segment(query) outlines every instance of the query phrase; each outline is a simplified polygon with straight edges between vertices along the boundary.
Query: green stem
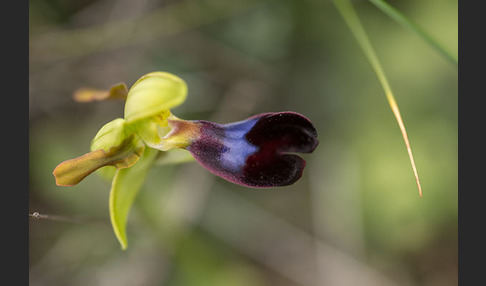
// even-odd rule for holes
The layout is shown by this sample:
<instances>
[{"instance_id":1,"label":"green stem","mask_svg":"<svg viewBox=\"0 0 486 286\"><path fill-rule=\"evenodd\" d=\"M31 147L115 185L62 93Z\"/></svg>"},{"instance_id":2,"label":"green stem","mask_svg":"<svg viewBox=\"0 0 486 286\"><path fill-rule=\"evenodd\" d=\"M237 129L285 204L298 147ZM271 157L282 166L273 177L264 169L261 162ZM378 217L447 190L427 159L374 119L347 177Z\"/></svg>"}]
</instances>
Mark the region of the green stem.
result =
<instances>
[{"instance_id":1,"label":"green stem","mask_svg":"<svg viewBox=\"0 0 486 286\"><path fill-rule=\"evenodd\" d=\"M334 3L352 32L357 41L360 46L378 78L386 95L388 101L400 128L403 137L405 142L412 167L419 192L420 197L422 197L422 191L418 175L408 137L399 109L390 86L384 72L367 35L350 1L348 0L333 0Z\"/></svg>"},{"instance_id":2,"label":"green stem","mask_svg":"<svg viewBox=\"0 0 486 286\"><path fill-rule=\"evenodd\" d=\"M458 63L457 55L454 55L441 45L421 28L420 26L410 20L402 13L391 6L383 0L368 0L371 2L378 8L390 17L406 28L414 32L418 35L450 62L457 67Z\"/></svg>"}]
</instances>

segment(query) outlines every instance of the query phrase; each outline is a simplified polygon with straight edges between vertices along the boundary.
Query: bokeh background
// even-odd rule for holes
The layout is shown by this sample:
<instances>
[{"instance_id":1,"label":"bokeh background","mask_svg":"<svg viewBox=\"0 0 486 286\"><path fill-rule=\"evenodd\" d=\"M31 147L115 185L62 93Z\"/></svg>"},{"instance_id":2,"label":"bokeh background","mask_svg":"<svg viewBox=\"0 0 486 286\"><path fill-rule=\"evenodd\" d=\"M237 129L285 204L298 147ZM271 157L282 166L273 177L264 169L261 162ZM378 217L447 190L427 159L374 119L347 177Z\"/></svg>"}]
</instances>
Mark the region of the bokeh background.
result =
<instances>
[{"instance_id":1,"label":"bokeh background","mask_svg":"<svg viewBox=\"0 0 486 286\"><path fill-rule=\"evenodd\" d=\"M151 285L189 286L210 285L260 286L271 285L457 285L458 105L458 69L415 34L403 28L367 1L353 1L393 89L408 131L424 193L423 199L419 197L403 139L378 80L331 0L266 0L165 0L30 0L29 8L29 212L49 216L45 219L29 219L29 279L31 285ZM308 161L303 177L292 186L269 189L250 189L230 183L214 176L195 162L153 167L130 213L127 229L129 247L122 252L109 223L108 202L110 183L93 174L74 187L56 187L52 171L58 163L88 152L91 140L102 125L123 114L123 102L75 103L71 93L82 87L109 88L113 83L124 82L130 87L140 76L152 71L166 71L178 75L188 83L188 100L172 112L183 119L203 119L223 123L241 120L255 113L290 110L302 113L313 121L318 131L320 144L314 153L302 155ZM458 0L395 0L388 2L421 26L446 48L458 54Z\"/></svg>"}]
</instances>

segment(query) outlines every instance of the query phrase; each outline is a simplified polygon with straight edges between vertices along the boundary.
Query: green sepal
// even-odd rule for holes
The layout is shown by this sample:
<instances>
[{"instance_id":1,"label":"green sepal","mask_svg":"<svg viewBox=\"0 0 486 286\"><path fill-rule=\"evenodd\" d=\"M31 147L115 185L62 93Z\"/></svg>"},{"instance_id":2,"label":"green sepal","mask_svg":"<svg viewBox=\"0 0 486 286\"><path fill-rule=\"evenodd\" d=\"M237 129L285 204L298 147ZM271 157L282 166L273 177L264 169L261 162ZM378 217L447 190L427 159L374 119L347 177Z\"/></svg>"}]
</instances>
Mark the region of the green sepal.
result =
<instances>
[{"instance_id":1,"label":"green sepal","mask_svg":"<svg viewBox=\"0 0 486 286\"><path fill-rule=\"evenodd\" d=\"M146 175L158 153L157 150L150 148L145 148L145 150L137 163L130 168L116 170L112 183L109 199L109 210L111 223L115 234L124 251L127 247L126 225L129 212L134 201L145 180Z\"/></svg>"},{"instance_id":2,"label":"green sepal","mask_svg":"<svg viewBox=\"0 0 486 286\"><path fill-rule=\"evenodd\" d=\"M104 166L95 171L95 173L103 179L108 182L111 182L113 179L117 169L115 168L117 167L109 166Z\"/></svg>"},{"instance_id":3,"label":"green sepal","mask_svg":"<svg viewBox=\"0 0 486 286\"><path fill-rule=\"evenodd\" d=\"M127 122L131 123L138 120L143 119L157 115L179 105L185 101L187 94L187 85L184 80L172 74L165 72L153 72L143 76L138 80L134 84L129 91L125 105L124 116Z\"/></svg>"}]
</instances>

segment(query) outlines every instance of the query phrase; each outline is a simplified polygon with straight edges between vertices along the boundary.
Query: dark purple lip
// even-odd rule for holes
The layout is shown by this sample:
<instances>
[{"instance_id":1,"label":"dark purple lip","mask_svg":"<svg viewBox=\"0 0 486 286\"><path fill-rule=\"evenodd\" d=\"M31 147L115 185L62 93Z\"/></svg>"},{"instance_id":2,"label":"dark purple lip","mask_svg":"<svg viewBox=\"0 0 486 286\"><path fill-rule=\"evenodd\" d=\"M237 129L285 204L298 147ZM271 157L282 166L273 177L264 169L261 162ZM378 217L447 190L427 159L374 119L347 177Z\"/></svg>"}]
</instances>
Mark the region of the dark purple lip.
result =
<instances>
[{"instance_id":1,"label":"dark purple lip","mask_svg":"<svg viewBox=\"0 0 486 286\"><path fill-rule=\"evenodd\" d=\"M223 125L206 121L194 121L200 127L200 136L187 148L201 165L213 173L227 180L240 185L258 188L284 186L293 184L301 177L306 164L305 160L298 156L290 153L312 153L318 145L317 132L310 120L298 113L286 111L288 112L266 113L259 114L242 121Z\"/></svg>"}]
</instances>

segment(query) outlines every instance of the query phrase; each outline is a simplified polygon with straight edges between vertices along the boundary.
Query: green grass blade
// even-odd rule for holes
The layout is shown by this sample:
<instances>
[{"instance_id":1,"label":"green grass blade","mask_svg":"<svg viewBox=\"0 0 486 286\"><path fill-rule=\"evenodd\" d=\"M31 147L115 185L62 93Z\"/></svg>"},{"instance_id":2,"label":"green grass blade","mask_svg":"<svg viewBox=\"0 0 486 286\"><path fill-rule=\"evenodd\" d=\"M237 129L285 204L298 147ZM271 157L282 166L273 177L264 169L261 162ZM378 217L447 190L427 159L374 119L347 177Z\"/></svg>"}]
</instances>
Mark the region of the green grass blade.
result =
<instances>
[{"instance_id":1,"label":"green grass blade","mask_svg":"<svg viewBox=\"0 0 486 286\"><path fill-rule=\"evenodd\" d=\"M409 19L402 13L391 6L383 0L368 0L371 2L378 8L401 25L415 33L419 36L437 51L447 60L453 64L457 66L458 64L458 60L457 55L454 55L449 51L442 45L438 43L438 41L433 38L427 33L418 25Z\"/></svg>"},{"instance_id":2,"label":"green grass blade","mask_svg":"<svg viewBox=\"0 0 486 286\"><path fill-rule=\"evenodd\" d=\"M131 167L117 170L113 179L109 200L109 209L112 226L115 234L120 243L123 250L127 249L126 224L129 211L137 195L145 180L146 175L158 152L159 151L151 148L145 148L144 152L138 162Z\"/></svg>"},{"instance_id":3,"label":"green grass blade","mask_svg":"<svg viewBox=\"0 0 486 286\"><path fill-rule=\"evenodd\" d=\"M371 65L381 84L394 115L397 121L406 145L407 150L410 160L417 185L420 197L422 197L422 190L413 156L408 137L400 112L392 91L384 72L367 35L350 1L348 0L332 0L347 24L351 30L358 43L362 49Z\"/></svg>"}]
</instances>

